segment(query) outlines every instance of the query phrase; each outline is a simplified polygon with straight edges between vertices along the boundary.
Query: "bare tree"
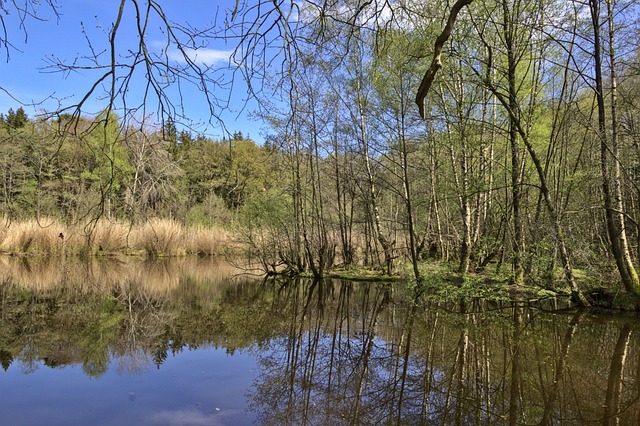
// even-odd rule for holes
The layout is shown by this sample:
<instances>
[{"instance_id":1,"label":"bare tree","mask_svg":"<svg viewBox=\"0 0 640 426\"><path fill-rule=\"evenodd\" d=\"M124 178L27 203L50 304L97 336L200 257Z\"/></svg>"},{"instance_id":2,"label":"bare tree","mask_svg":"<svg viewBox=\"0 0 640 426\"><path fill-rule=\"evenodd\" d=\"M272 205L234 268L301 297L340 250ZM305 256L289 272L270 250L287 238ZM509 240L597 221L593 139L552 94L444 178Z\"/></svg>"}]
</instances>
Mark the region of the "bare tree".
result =
<instances>
[{"instance_id":1,"label":"bare tree","mask_svg":"<svg viewBox=\"0 0 640 426\"><path fill-rule=\"evenodd\" d=\"M0 2L0 49L4 51L7 63L10 59L12 51L21 51L12 38L15 35L10 33L15 25L20 30L26 44L29 35L28 28L32 21L45 21L49 19L40 8L50 9L56 19L60 18L59 11L60 7L55 0L47 0L43 1L37 0L4 0ZM5 91L0 85L0 90Z\"/></svg>"}]
</instances>

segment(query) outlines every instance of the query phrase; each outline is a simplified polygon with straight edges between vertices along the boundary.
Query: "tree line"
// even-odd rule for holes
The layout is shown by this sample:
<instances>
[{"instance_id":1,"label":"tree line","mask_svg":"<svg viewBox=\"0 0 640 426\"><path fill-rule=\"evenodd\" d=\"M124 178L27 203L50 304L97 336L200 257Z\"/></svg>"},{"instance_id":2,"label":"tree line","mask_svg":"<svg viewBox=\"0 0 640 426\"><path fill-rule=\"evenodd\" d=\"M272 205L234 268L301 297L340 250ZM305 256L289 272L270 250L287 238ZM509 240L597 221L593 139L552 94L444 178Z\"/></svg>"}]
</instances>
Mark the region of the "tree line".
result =
<instances>
[{"instance_id":1,"label":"tree line","mask_svg":"<svg viewBox=\"0 0 640 426\"><path fill-rule=\"evenodd\" d=\"M263 189L272 180L268 168L269 150L237 132L227 139L216 140L184 130L179 132L172 123L152 128L124 124L115 114L76 118L66 115L51 119L29 119L22 108L0 115L0 157L2 173L0 214L8 220L21 220L36 217L52 217L71 224L103 218L138 223L156 217L174 218L190 225L223 225L252 192Z\"/></svg>"}]
</instances>

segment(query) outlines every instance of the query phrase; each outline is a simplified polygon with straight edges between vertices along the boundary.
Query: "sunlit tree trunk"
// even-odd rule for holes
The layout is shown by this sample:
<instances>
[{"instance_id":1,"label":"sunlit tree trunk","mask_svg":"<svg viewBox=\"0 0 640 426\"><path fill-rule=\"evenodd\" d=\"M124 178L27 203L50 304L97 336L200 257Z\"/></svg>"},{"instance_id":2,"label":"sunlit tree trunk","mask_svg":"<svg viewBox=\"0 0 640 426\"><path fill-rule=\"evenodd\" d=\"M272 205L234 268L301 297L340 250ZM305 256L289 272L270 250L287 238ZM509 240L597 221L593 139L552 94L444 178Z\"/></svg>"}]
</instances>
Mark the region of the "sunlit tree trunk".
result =
<instances>
[{"instance_id":1,"label":"sunlit tree trunk","mask_svg":"<svg viewBox=\"0 0 640 426\"><path fill-rule=\"evenodd\" d=\"M442 228L439 195L437 190L439 166L437 145L433 133L433 129L428 129L431 134L429 138L430 145L429 150L429 189L430 199L428 220L429 218L429 229L428 236L423 241L422 245L428 245L427 250L433 252L434 257L441 259L445 259L445 252Z\"/></svg>"},{"instance_id":2,"label":"sunlit tree trunk","mask_svg":"<svg viewBox=\"0 0 640 426\"><path fill-rule=\"evenodd\" d=\"M631 259L626 233L624 207L622 201L621 174L617 133L615 59L613 17L609 16L610 57L612 89L611 110L611 136L611 146L609 146L603 76L602 42L600 32L600 0L589 0L593 31L595 89L598 111L598 134L600 145L602 186L607 230L613 255L625 289L633 294L640 294L640 280ZM613 184L610 169L610 154L613 158ZM608 1L608 10L611 16L612 9Z\"/></svg>"},{"instance_id":3,"label":"sunlit tree trunk","mask_svg":"<svg viewBox=\"0 0 640 426\"><path fill-rule=\"evenodd\" d=\"M511 143L511 181L514 192L519 190L517 183L521 181L521 170L515 176L513 168L520 170L520 160L516 161L518 155L513 155L519 151L518 140L522 141L533 163L539 180L540 190L550 217L563 267L563 275L570 288L574 302L582 306L588 306L589 302L582 293L577 285L565 240L564 230L560 218L552 200L544 168L530 139L530 125L523 121L522 110L517 96L516 65L515 51L508 54L508 90L506 95L500 91L493 83L485 78L484 82L505 109L509 117L509 128L508 137ZM515 219L516 211L520 208L516 195L512 194L514 206L512 212L514 216L514 225L516 229L516 242L521 238L519 246L524 249L524 235L518 236L516 223L522 219ZM480 34L487 49L488 56L487 60L490 67L493 61L492 48L489 42ZM505 28L511 28L511 32L505 31L505 39L512 37L515 31L507 21L513 24L512 20L505 18ZM503 1L503 11L506 16L509 12L508 5ZM522 276L514 266L515 276L514 282L518 282L517 277ZM513 50L516 48L512 38L510 42L505 40L506 45L511 45ZM519 266L523 267L522 261ZM514 260L514 265L518 264Z\"/></svg>"},{"instance_id":4,"label":"sunlit tree trunk","mask_svg":"<svg viewBox=\"0 0 640 426\"><path fill-rule=\"evenodd\" d=\"M384 272L390 276L393 271L394 249L395 241L390 241L385 235L382 228L379 209L378 199L378 195L369 147L369 138L366 99L362 82L365 77L362 72L362 58L358 57L355 64L356 72L355 78L356 90L357 113L358 139L360 143L361 153L365 168L368 189L368 194L371 211L370 212L373 229L376 238L382 248L384 259Z\"/></svg>"},{"instance_id":5,"label":"sunlit tree trunk","mask_svg":"<svg viewBox=\"0 0 640 426\"><path fill-rule=\"evenodd\" d=\"M513 228L513 284L524 284L524 261L525 245L523 221L521 204L522 200L521 161L520 147L516 125L514 116L510 115L508 127L508 139L511 152L511 193ZM515 40L517 28L514 24L512 11L508 8L511 2L502 0L503 14L503 34L507 58L508 108L512 111L518 110L516 71L517 64Z\"/></svg>"},{"instance_id":6,"label":"sunlit tree trunk","mask_svg":"<svg viewBox=\"0 0 640 426\"><path fill-rule=\"evenodd\" d=\"M344 170L346 159L346 151L341 154L338 142L339 139L338 132L337 108L336 107L334 125L332 138L333 150L333 167L336 195L336 204L340 236L342 260L343 260L343 267L347 269L352 265L354 253L351 236L352 236L352 210L348 206L354 204L347 201L347 187L346 189L347 179ZM343 169L341 174L341 164Z\"/></svg>"},{"instance_id":7,"label":"sunlit tree trunk","mask_svg":"<svg viewBox=\"0 0 640 426\"><path fill-rule=\"evenodd\" d=\"M469 267L470 247L470 243L471 236L470 227L471 215L468 194L468 176L467 143L464 128L466 124L463 122L464 118L461 113L461 104L464 100L464 90L458 76L458 80L450 91L456 92L453 96L455 100L457 113L455 117L451 116L447 103L448 102L443 91L440 91L440 97L445 117L446 123L447 142L446 144L449 154L451 165L451 170L459 204L460 217L462 224L462 235L460 247L459 264L458 269L460 273L466 273ZM455 73L459 74L461 70L456 70ZM456 131L452 130L455 125Z\"/></svg>"}]
</instances>

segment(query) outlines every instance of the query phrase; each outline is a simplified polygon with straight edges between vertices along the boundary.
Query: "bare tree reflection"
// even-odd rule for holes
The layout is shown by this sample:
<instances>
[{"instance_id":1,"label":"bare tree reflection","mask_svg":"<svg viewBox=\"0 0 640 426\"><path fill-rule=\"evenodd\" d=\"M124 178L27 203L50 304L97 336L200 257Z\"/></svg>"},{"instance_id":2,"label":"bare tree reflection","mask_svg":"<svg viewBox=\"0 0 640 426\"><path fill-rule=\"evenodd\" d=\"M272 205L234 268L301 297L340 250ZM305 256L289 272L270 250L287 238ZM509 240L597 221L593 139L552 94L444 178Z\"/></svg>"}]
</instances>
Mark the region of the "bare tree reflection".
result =
<instances>
[{"instance_id":1,"label":"bare tree reflection","mask_svg":"<svg viewBox=\"0 0 640 426\"><path fill-rule=\"evenodd\" d=\"M586 313L549 313L509 302L436 305L414 301L410 292L397 285L327 281L293 280L283 277L225 280L208 271L216 266L160 262L130 266L126 262L79 265L69 262L61 284L49 280L61 268L30 261L8 262L0 283L0 364L4 370L32 372L42 367L55 368L79 364L88 376L99 377L111 368L124 375L162 367L167 358L187 349L223 348L231 356L239 349L258 358L261 373L246 395L261 424L385 424L390 425L423 424L637 424L640 413L640 339L637 320L619 315L610 318ZM100 277L114 267L124 268L111 276Z\"/></svg>"},{"instance_id":2,"label":"bare tree reflection","mask_svg":"<svg viewBox=\"0 0 640 426\"><path fill-rule=\"evenodd\" d=\"M623 377L627 358L629 342L632 330L630 324L624 324L620 330L620 334L616 343L612 359L607 384L606 397L604 405L604 425L616 425L620 424L621 404L621 398L624 384Z\"/></svg>"},{"instance_id":3,"label":"bare tree reflection","mask_svg":"<svg viewBox=\"0 0 640 426\"><path fill-rule=\"evenodd\" d=\"M263 371L255 386L255 391L250 396L254 408L260 412L260 422L266 424L294 424L325 423L365 424L370 423L370 419L389 415L381 412L387 405L377 404L380 397L385 397L389 394L381 383L382 379L388 378L388 371L384 368L390 359L383 344L378 337L380 317L390 302L390 288L385 286L358 286L357 292L352 283L335 283L328 281L316 281L309 284L302 283L289 287L289 295L285 296L291 303L288 308L287 317L289 323L286 334L273 340L268 351L260 360Z\"/></svg>"},{"instance_id":4,"label":"bare tree reflection","mask_svg":"<svg viewBox=\"0 0 640 426\"><path fill-rule=\"evenodd\" d=\"M515 307L513 317L513 329L511 363L511 372L509 398L509 402L508 421L509 425L513 425L517 424L520 413L522 395L521 390L522 367L521 344L520 334L522 331L523 313L521 308Z\"/></svg>"},{"instance_id":5,"label":"bare tree reflection","mask_svg":"<svg viewBox=\"0 0 640 426\"><path fill-rule=\"evenodd\" d=\"M560 388L561 381L564 375L571 342L576 332L581 317L584 312L578 311L573 316L562 341L560 353L556 361L556 365L551 384L544 402L544 411L542 415L541 425L548 425L555 424L559 419L554 419L554 408Z\"/></svg>"},{"instance_id":6,"label":"bare tree reflection","mask_svg":"<svg viewBox=\"0 0 640 426\"><path fill-rule=\"evenodd\" d=\"M167 299L159 299L150 294L148 287L138 285L132 281L128 286L122 288L117 297L124 305L127 313L122 323L123 333L113 351L118 361L117 371L134 374L145 370L154 365L153 358L148 355L153 352L157 341L162 340L172 319L170 312L164 309Z\"/></svg>"}]
</instances>

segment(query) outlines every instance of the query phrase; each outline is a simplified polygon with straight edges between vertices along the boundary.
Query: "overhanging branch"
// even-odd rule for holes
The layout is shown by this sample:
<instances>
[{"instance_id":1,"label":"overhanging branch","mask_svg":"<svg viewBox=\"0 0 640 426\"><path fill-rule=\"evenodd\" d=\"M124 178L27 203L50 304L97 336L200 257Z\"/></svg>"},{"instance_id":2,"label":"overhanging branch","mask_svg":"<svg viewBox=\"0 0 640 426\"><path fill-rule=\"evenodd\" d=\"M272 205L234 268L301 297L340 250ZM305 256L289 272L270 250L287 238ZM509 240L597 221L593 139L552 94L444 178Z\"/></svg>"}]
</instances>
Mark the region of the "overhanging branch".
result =
<instances>
[{"instance_id":1,"label":"overhanging branch","mask_svg":"<svg viewBox=\"0 0 640 426\"><path fill-rule=\"evenodd\" d=\"M435 78L437 71L442 67L441 58L442 51L444 44L449 38L452 32L455 21L460 10L465 6L471 4L473 0L458 0L453 6L451 10L444 29L441 34L437 37L434 48L434 55L430 66L423 78L420 85L416 96L416 100L421 118L425 118L424 101Z\"/></svg>"}]
</instances>

